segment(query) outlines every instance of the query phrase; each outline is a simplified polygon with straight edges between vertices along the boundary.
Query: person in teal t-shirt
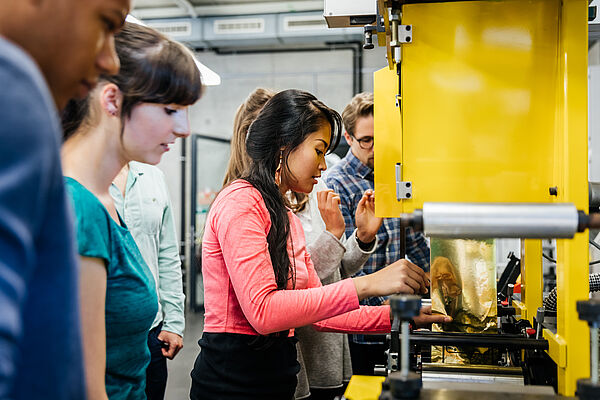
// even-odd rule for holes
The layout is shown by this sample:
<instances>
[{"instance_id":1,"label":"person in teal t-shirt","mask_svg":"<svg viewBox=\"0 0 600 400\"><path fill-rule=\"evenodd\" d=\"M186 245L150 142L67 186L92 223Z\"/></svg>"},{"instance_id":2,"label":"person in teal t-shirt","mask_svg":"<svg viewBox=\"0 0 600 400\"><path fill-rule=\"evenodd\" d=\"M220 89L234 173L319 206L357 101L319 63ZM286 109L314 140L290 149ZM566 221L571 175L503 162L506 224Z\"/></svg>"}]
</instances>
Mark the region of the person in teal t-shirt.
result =
<instances>
[{"instance_id":1,"label":"person in teal t-shirt","mask_svg":"<svg viewBox=\"0 0 600 400\"><path fill-rule=\"evenodd\" d=\"M200 74L190 51L151 28L126 22L122 31L115 36L115 46L121 65L120 74L101 77L97 87L84 99L70 101L63 114L64 143L62 149L62 160L67 188L75 209L78 246L81 263L81 306L88 399L145 400L146 371L150 358L147 342L149 332L158 310L154 279L122 217L118 213L109 191L112 182L122 168L131 160L155 165L177 138L189 136L190 131L187 110L200 96L202 87Z\"/></svg>"},{"instance_id":2,"label":"person in teal t-shirt","mask_svg":"<svg viewBox=\"0 0 600 400\"><path fill-rule=\"evenodd\" d=\"M65 181L68 193L74 205L79 256L103 260L106 271L105 327L106 333L106 392L110 398L135 399L144 398L145 368L150 355L147 343L147 333L158 310L156 293L154 289L154 280L136 245L132 236L122 220L114 221L107 210L95 195L74 179L67 177Z\"/></svg>"}]
</instances>

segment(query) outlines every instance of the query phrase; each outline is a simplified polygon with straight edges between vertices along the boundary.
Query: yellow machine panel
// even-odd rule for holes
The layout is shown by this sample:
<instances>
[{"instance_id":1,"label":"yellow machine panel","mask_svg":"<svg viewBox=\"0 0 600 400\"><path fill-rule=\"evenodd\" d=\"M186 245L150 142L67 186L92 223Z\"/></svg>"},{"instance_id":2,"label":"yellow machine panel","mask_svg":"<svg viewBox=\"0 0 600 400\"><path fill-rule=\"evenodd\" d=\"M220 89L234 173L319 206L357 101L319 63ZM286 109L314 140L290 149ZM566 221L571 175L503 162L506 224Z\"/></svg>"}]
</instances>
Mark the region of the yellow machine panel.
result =
<instances>
[{"instance_id":1,"label":"yellow machine panel","mask_svg":"<svg viewBox=\"0 0 600 400\"><path fill-rule=\"evenodd\" d=\"M547 190L553 183L554 132L556 125L557 83L560 79L557 58L559 0L515 1L487 1L414 4L403 6L402 23L413 25L413 42L402 46L402 129L380 132L378 127L395 121L379 122L380 103L376 102L376 141L375 155L377 200L395 202L395 191L379 190L395 180L393 163L385 153L389 151L391 143L402 144L403 162L403 180L413 182L413 198L402 202L405 213L421 207L424 201L552 202ZM397 80L395 71L386 70L385 74ZM391 84L391 90L397 94L397 85ZM392 134L394 138L386 138L384 134ZM386 209L385 216L393 216Z\"/></svg>"},{"instance_id":2,"label":"yellow machine panel","mask_svg":"<svg viewBox=\"0 0 600 400\"><path fill-rule=\"evenodd\" d=\"M386 67L374 73L374 103L375 161L375 189L377 194L375 197L377 213L383 216L398 216L402 211L402 203L396 200L396 188L395 173L396 163L402 162L402 130L400 109L395 104L395 97L398 91L398 81L397 74Z\"/></svg>"},{"instance_id":3,"label":"yellow machine panel","mask_svg":"<svg viewBox=\"0 0 600 400\"><path fill-rule=\"evenodd\" d=\"M424 202L512 202L573 203L580 210L587 211L587 20L588 2L584 0L499 0L406 4L402 6L402 25L412 25L412 41L401 45L401 65L400 82L395 68L385 68L375 73L375 171L376 207L379 217L393 217L422 208ZM549 353L558 366L559 394L573 396L577 379L589 376L588 327L578 317L575 307L576 300L586 299L588 291L588 232L575 235L574 239L557 241L557 280L558 304L557 333L543 332L550 344ZM523 300L519 305L524 317L531 320L541 300L541 247L539 241L526 241L523 248ZM412 183L411 198L398 201L396 197L396 163L402 163L402 175L399 180ZM549 194L550 187L557 189L556 197Z\"/></svg>"}]
</instances>

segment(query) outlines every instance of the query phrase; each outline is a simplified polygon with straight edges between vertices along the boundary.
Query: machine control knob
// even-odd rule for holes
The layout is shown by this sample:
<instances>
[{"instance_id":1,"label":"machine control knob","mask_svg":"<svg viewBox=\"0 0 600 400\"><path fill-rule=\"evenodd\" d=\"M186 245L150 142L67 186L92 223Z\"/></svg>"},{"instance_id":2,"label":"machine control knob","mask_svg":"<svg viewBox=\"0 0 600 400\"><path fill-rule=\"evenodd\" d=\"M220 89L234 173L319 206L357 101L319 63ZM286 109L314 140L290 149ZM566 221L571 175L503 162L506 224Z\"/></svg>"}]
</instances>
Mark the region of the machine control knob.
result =
<instances>
[{"instance_id":1,"label":"machine control knob","mask_svg":"<svg viewBox=\"0 0 600 400\"><path fill-rule=\"evenodd\" d=\"M414 317L419 315L421 306L421 300L420 296L414 295L395 295L390 297L390 303L392 314L402 320L409 320Z\"/></svg>"},{"instance_id":2,"label":"machine control knob","mask_svg":"<svg viewBox=\"0 0 600 400\"><path fill-rule=\"evenodd\" d=\"M543 328L543 324L545 316L545 311L544 307L540 307L537 309L536 316L537 325L536 332L536 339L538 339L541 337Z\"/></svg>"},{"instance_id":3,"label":"machine control knob","mask_svg":"<svg viewBox=\"0 0 600 400\"><path fill-rule=\"evenodd\" d=\"M596 299L589 299L591 300L579 301L577 303L577 310L579 314L579 319L586 321L592 326L596 326L600 325L600 300Z\"/></svg>"},{"instance_id":4,"label":"machine control knob","mask_svg":"<svg viewBox=\"0 0 600 400\"><path fill-rule=\"evenodd\" d=\"M545 312L545 311L544 307L540 307L537 309L536 316L536 321L541 324L542 323L544 322Z\"/></svg>"},{"instance_id":5,"label":"machine control knob","mask_svg":"<svg viewBox=\"0 0 600 400\"><path fill-rule=\"evenodd\" d=\"M400 372L392 372L383 384L384 392L380 398L380 400L385 400L408 399L418 398L422 385L421 376L411 371L408 375L404 375ZM385 393L385 389L389 389L389 393Z\"/></svg>"},{"instance_id":6,"label":"machine control knob","mask_svg":"<svg viewBox=\"0 0 600 400\"><path fill-rule=\"evenodd\" d=\"M526 328L525 332L525 336L527 337L531 337L536 334L536 329L532 328Z\"/></svg>"}]
</instances>

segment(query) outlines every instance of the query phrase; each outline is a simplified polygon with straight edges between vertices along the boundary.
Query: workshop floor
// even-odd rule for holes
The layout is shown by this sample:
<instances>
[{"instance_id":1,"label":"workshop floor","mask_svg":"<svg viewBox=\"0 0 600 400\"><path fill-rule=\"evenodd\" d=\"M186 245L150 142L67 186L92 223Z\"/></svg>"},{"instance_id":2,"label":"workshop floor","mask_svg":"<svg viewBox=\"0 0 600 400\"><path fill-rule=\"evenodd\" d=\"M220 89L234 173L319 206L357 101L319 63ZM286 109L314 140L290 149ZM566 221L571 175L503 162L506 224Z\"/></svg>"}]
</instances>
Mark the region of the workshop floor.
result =
<instances>
[{"instance_id":1,"label":"workshop floor","mask_svg":"<svg viewBox=\"0 0 600 400\"><path fill-rule=\"evenodd\" d=\"M186 326L184 336L184 347L173 361L168 361L168 379L165 400L182 400L189 399L189 392L191 384L190 373L199 350L198 341L203 330L204 313L195 313L191 311L186 311Z\"/></svg>"}]
</instances>

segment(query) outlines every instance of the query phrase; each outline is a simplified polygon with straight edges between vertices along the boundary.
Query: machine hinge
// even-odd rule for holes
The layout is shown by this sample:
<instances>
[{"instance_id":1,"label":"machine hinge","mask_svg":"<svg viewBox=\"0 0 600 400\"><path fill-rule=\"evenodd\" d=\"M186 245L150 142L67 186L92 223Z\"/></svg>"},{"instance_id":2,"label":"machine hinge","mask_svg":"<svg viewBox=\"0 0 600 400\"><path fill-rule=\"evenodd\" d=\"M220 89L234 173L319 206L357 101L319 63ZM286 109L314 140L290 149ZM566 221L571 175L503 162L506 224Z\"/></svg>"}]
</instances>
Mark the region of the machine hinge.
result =
<instances>
[{"instance_id":1,"label":"machine hinge","mask_svg":"<svg viewBox=\"0 0 600 400\"><path fill-rule=\"evenodd\" d=\"M398 38L400 43L410 43L413 41L412 26L413 25L399 25L398 30Z\"/></svg>"},{"instance_id":2,"label":"machine hinge","mask_svg":"<svg viewBox=\"0 0 600 400\"><path fill-rule=\"evenodd\" d=\"M402 163L396 163L396 178L397 200L399 201L412 198L412 182L408 181L402 181Z\"/></svg>"}]
</instances>

